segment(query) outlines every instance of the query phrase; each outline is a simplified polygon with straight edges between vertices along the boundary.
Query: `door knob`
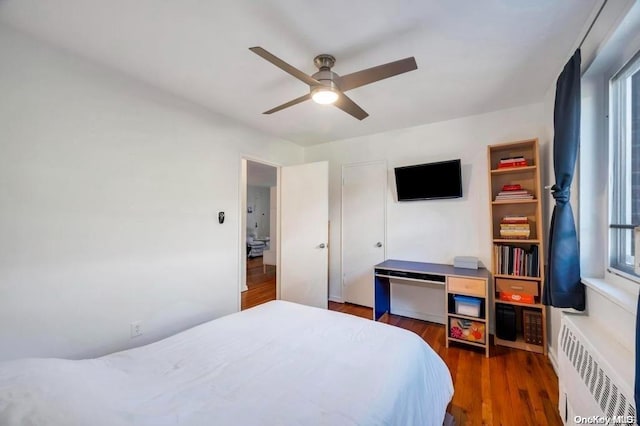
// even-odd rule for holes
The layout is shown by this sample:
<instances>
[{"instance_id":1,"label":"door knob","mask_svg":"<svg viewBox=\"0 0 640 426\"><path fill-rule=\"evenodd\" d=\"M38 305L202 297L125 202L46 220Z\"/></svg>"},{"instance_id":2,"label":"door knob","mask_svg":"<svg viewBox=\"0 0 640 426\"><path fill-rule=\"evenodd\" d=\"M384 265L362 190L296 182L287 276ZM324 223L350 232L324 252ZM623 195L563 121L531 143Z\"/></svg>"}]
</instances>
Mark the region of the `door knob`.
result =
<instances>
[{"instance_id":1,"label":"door knob","mask_svg":"<svg viewBox=\"0 0 640 426\"><path fill-rule=\"evenodd\" d=\"M323 243L321 243L318 247L322 249L323 249L327 246Z\"/></svg>"},{"instance_id":2,"label":"door knob","mask_svg":"<svg viewBox=\"0 0 640 426\"><path fill-rule=\"evenodd\" d=\"M380 248L381 246L382 248L382 243L381 242L377 242L376 247Z\"/></svg>"}]
</instances>

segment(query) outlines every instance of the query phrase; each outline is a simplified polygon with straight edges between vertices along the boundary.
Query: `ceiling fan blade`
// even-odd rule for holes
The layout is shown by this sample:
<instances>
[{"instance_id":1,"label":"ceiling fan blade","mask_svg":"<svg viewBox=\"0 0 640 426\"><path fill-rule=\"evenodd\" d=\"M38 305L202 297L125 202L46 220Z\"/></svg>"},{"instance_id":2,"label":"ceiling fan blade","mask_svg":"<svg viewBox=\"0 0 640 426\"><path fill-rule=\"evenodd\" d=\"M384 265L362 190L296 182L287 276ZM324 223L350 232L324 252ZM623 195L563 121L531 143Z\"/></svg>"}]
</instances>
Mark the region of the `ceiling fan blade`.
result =
<instances>
[{"instance_id":1,"label":"ceiling fan blade","mask_svg":"<svg viewBox=\"0 0 640 426\"><path fill-rule=\"evenodd\" d=\"M340 90L343 91L351 90L374 82L417 69L417 64L414 57L410 57L404 59L392 62L374 67L349 74L341 77L340 80Z\"/></svg>"},{"instance_id":2,"label":"ceiling fan blade","mask_svg":"<svg viewBox=\"0 0 640 426\"><path fill-rule=\"evenodd\" d=\"M262 113L265 114L270 114L300 103L305 101L311 99L311 94L307 94L302 96L283 104Z\"/></svg>"},{"instance_id":3,"label":"ceiling fan blade","mask_svg":"<svg viewBox=\"0 0 640 426\"><path fill-rule=\"evenodd\" d=\"M252 47L248 49L250 50L281 69L300 80L311 86L320 85L320 82L280 59L264 49L260 47Z\"/></svg>"},{"instance_id":4,"label":"ceiling fan blade","mask_svg":"<svg viewBox=\"0 0 640 426\"><path fill-rule=\"evenodd\" d=\"M333 105L334 105L340 109L358 119L362 120L370 115L365 111L352 100L343 93L342 92L337 100Z\"/></svg>"}]
</instances>

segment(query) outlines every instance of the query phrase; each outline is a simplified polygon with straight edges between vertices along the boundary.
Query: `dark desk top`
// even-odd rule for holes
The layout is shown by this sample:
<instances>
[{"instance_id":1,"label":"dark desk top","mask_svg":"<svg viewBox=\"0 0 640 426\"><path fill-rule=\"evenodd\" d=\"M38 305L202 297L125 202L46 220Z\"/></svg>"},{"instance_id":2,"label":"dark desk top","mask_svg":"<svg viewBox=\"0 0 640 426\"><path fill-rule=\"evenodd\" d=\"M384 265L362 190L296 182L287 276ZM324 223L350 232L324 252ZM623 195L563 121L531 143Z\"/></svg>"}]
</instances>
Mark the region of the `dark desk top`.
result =
<instances>
[{"instance_id":1,"label":"dark desk top","mask_svg":"<svg viewBox=\"0 0 640 426\"><path fill-rule=\"evenodd\" d=\"M445 264L429 263L406 261L389 259L379 264L375 265L375 269L381 269L430 274L450 276L462 276L480 278L489 278L489 272L484 268L477 269L457 268L453 267L453 265Z\"/></svg>"}]
</instances>

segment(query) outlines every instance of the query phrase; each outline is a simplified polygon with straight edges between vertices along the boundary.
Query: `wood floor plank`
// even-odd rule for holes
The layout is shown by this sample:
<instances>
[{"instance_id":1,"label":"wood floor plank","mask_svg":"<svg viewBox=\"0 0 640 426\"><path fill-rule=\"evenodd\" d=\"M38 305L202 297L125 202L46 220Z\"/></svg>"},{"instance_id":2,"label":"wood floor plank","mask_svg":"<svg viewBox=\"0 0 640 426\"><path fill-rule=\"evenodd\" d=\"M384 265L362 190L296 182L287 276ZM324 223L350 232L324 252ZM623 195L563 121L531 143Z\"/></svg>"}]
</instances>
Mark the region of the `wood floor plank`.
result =
<instances>
[{"instance_id":1,"label":"wood floor plank","mask_svg":"<svg viewBox=\"0 0 640 426\"><path fill-rule=\"evenodd\" d=\"M479 389L474 386L474 370L475 366L470 362L472 358L468 352L460 352L459 357L458 364L455 376L453 376L455 393L452 403L452 414L456 420L457 424L461 424L472 425L477 424L474 419L477 421L481 416L474 415L473 409L474 403L474 398L480 397ZM465 385L461 385L464 381Z\"/></svg>"},{"instance_id":2,"label":"wood floor plank","mask_svg":"<svg viewBox=\"0 0 640 426\"><path fill-rule=\"evenodd\" d=\"M535 426L541 425L558 426L563 425L557 410L558 391L557 378L548 359L542 355L490 345L491 357L487 359L482 350L474 350L460 344L452 344L449 348L445 347L445 329L443 325L387 314L383 322L410 330L423 338L446 363L454 381L455 392L448 409L455 419L457 426L493 425L498 426L530 425ZM275 268L263 274L261 258L252 263L251 284L242 295L242 305L243 309L275 299ZM371 319L373 314L372 309L356 305L329 301L328 308L332 310Z\"/></svg>"},{"instance_id":3,"label":"wood floor plank","mask_svg":"<svg viewBox=\"0 0 640 426\"><path fill-rule=\"evenodd\" d=\"M505 356L496 355L491 359L490 364L491 395L494 423L496 425L508 425L519 424L514 417L514 413L512 409L512 405L509 399L504 397L504 395L509 395L511 392L505 360Z\"/></svg>"},{"instance_id":4,"label":"wood floor plank","mask_svg":"<svg viewBox=\"0 0 640 426\"><path fill-rule=\"evenodd\" d=\"M480 365L481 376L480 380L481 384L481 408L483 424L492 425L493 423L493 415L494 407L493 409L492 387L490 363L489 359L483 358Z\"/></svg>"},{"instance_id":5,"label":"wood floor plank","mask_svg":"<svg viewBox=\"0 0 640 426\"><path fill-rule=\"evenodd\" d=\"M529 379L526 373L526 367L521 356L522 351L514 350L514 354L510 357L507 358L508 368L511 373L509 377L511 383L515 383L515 389L512 389L511 395L514 406L520 408L518 415L524 424L538 425L538 423L535 419L535 415L527 387L527 382Z\"/></svg>"}]
</instances>

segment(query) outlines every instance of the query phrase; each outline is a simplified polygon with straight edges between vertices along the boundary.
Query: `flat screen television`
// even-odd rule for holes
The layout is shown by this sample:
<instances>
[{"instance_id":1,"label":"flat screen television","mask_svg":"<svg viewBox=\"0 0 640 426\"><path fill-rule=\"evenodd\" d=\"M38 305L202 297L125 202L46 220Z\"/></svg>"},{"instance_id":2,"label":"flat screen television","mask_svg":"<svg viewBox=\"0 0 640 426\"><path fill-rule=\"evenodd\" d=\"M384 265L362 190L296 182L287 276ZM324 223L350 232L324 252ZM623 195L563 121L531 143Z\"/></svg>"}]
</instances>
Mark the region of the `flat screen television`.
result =
<instances>
[{"instance_id":1,"label":"flat screen television","mask_svg":"<svg viewBox=\"0 0 640 426\"><path fill-rule=\"evenodd\" d=\"M438 162L401 167L395 168L396 190L397 188L398 201L406 201L435 199L456 198L462 197L461 163L460 159Z\"/></svg>"}]
</instances>

